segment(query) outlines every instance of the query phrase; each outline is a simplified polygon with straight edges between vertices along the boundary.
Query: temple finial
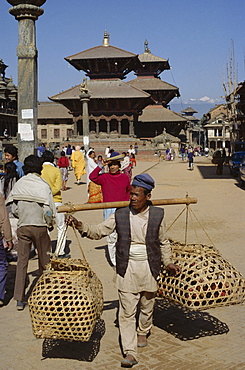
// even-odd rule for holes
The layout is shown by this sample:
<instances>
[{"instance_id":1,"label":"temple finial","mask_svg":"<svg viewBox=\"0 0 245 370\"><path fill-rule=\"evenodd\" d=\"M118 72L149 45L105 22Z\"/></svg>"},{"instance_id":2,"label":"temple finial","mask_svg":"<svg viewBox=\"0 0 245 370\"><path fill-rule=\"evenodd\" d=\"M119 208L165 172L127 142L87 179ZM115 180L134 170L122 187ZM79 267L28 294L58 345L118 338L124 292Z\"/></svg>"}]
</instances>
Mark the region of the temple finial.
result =
<instances>
[{"instance_id":1,"label":"temple finial","mask_svg":"<svg viewBox=\"0 0 245 370\"><path fill-rule=\"evenodd\" d=\"M151 53L151 52L148 46L148 42L149 41L145 40L144 45L144 52L147 53Z\"/></svg>"},{"instance_id":2,"label":"temple finial","mask_svg":"<svg viewBox=\"0 0 245 370\"><path fill-rule=\"evenodd\" d=\"M110 33L108 33L105 29L104 34L104 36L102 45L105 46L110 46Z\"/></svg>"}]
</instances>

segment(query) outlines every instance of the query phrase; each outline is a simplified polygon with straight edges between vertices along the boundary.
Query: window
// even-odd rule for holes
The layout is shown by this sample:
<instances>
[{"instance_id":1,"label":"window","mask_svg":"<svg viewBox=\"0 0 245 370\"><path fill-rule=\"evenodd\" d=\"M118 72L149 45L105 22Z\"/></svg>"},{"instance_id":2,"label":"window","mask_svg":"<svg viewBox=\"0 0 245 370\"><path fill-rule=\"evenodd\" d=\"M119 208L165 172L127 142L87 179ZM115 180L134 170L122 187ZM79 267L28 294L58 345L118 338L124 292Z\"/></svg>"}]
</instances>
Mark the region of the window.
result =
<instances>
[{"instance_id":1,"label":"window","mask_svg":"<svg viewBox=\"0 0 245 370\"><path fill-rule=\"evenodd\" d=\"M54 139L59 139L60 137L60 129L54 129Z\"/></svg>"},{"instance_id":2,"label":"window","mask_svg":"<svg viewBox=\"0 0 245 370\"><path fill-rule=\"evenodd\" d=\"M41 129L41 139L47 139L47 129Z\"/></svg>"},{"instance_id":3,"label":"window","mask_svg":"<svg viewBox=\"0 0 245 370\"><path fill-rule=\"evenodd\" d=\"M67 129L67 138L71 138L72 136L72 131L74 130L70 129Z\"/></svg>"}]
</instances>

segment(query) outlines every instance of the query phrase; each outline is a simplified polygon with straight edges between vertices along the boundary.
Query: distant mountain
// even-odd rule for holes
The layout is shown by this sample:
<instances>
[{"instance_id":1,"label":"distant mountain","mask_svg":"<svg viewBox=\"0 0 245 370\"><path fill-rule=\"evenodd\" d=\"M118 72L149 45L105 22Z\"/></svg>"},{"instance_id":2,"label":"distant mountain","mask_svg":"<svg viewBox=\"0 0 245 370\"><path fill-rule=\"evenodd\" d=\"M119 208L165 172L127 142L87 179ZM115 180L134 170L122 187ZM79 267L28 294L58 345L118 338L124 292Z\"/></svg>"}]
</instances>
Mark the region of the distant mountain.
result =
<instances>
[{"instance_id":1,"label":"distant mountain","mask_svg":"<svg viewBox=\"0 0 245 370\"><path fill-rule=\"evenodd\" d=\"M170 109L174 111L174 112L181 113L181 111L185 109L189 106L198 112L198 113L194 114L194 116L200 119L202 118L203 114L207 113L210 109L214 108L214 106L219 104L223 104L225 102L221 99L213 99L206 96L199 99L192 99L192 98L187 101L180 102L179 99L175 98L172 104L170 101Z\"/></svg>"},{"instance_id":2,"label":"distant mountain","mask_svg":"<svg viewBox=\"0 0 245 370\"><path fill-rule=\"evenodd\" d=\"M200 119L202 118L203 114L207 113L207 112L216 105L212 104L190 104L191 108L192 108L198 112L199 113L195 113L194 116ZM180 113L181 113L181 111L188 107L188 105L178 104L170 104L170 109L175 112Z\"/></svg>"}]
</instances>

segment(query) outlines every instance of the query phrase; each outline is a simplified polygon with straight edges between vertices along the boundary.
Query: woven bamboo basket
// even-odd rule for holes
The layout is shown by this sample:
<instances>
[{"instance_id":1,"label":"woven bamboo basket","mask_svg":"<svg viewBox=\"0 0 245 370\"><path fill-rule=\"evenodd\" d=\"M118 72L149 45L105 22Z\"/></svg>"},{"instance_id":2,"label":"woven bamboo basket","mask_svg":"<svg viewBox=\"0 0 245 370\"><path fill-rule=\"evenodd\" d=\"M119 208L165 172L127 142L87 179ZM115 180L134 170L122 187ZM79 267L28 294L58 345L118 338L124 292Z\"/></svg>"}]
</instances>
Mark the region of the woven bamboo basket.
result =
<instances>
[{"instance_id":1,"label":"woven bamboo basket","mask_svg":"<svg viewBox=\"0 0 245 370\"><path fill-rule=\"evenodd\" d=\"M55 339L60 339L74 341L88 341L94 329L96 322L100 317L103 310L103 293L102 284L85 260L73 259L51 259L46 270L39 279L32 292L28 301L34 335L38 338Z\"/></svg>"},{"instance_id":2,"label":"woven bamboo basket","mask_svg":"<svg viewBox=\"0 0 245 370\"><path fill-rule=\"evenodd\" d=\"M180 275L172 276L163 268L160 274L159 281L158 297L162 297L167 298L185 307L197 310L205 309L213 307L241 303L245 298L245 280L241 274L227 261L221 256L218 250L211 246L196 244L190 244L186 245L178 242L171 242L173 261L181 267L182 271Z\"/></svg>"}]
</instances>

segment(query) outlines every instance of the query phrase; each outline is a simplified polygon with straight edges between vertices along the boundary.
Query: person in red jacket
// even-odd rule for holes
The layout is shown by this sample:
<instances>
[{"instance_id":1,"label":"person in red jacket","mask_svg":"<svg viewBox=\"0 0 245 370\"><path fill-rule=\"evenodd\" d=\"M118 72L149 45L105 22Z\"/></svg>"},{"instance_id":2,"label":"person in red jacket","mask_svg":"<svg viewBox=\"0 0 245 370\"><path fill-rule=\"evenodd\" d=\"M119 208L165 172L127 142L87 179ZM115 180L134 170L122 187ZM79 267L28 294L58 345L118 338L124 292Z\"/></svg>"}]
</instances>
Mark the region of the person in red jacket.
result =
<instances>
[{"instance_id":1,"label":"person in red jacket","mask_svg":"<svg viewBox=\"0 0 245 370\"><path fill-rule=\"evenodd\" d=\"M103 198L103 202L107 202L128 201L130 196L130 184L128 176L120 171L120 160L124 159L119 153L114 151L111 155L111 157L107 159L107 161L103 162L102 166L98 166L90 173L89 179L95 183L101 186ZM115 246L117 239L117 235L115 231L107 237L108 249L109 256L112 265L115 269L116 264L115 251ZM108 217L115 212L116 208L109 208L103 210L103 217L105 221ZM102 168L108 164L109 172L100 174Z\"/></svg>"},{"instance_id":2,"label":"person in red jacket","mask_svg":"<svg viewBox=\"0 0 245 370\"><path fill-rule=\"evenodd\" d=\"M67 157L65 156L65 152L63 151L61 152L61 156L58 160L58 166L60 169L62 177L62 191L67 190L66 184L67 184L68 179L68 175L69 161Z\"/></svg>"}]
</instances>

